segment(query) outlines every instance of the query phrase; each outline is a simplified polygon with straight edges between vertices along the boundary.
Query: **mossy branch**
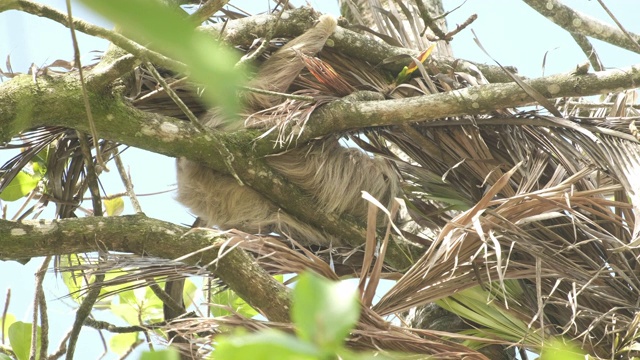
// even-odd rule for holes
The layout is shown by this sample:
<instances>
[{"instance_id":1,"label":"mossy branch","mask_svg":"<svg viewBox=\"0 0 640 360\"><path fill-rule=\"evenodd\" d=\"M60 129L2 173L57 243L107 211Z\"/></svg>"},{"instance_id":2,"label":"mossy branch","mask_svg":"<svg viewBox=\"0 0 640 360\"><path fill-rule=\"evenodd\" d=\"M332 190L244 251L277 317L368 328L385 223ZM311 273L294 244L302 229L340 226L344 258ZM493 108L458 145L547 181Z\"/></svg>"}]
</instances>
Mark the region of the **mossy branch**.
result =
<instances>
[{"instance_id":1,"label":"mossy branch","mask_svg":"<svg viewBox=\"0 0 640 360\"><path fill-rule=\"evenodd\" d=\"M222 244L229 240L226 236L208 230L194 231L190 228L150 218L140 214L120 217L91 217L45 221L41 220L17 222L0 220L0 260L11 260L31 257L83 253L101 251L111 251L173 259L192 253L198 255L184 258L183 262L193 265L200 264L214 264L215 268L210 269L232 289L252 306L260 311L271 320L287 322L290 305L289 290L258 266L253 258L237 247L218 258L218 251L199 251L204 248Z\"/></svg>"}]
</instances>

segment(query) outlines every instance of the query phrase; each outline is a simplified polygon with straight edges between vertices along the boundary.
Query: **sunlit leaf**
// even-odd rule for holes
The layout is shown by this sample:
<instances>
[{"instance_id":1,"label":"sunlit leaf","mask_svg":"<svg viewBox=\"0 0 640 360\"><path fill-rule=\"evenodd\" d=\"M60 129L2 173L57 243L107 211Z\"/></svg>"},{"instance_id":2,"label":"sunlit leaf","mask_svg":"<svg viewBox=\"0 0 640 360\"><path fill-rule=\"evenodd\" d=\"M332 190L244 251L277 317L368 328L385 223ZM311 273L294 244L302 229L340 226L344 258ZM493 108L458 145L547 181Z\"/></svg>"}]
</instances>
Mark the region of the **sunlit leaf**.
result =
<instances>
[{"instance_id":1,"label":"sunlit leaf","mask_svg":"<svg viewBox=\"0 0 640 360\"><path fill-rule=\"evenodd\" d=\"M8 332L9 342L18 360L28 360L30 351L31 341L32 325L31 323L15 322L9 327ZM37 345L38 353L35 357L39 358L40 340L40 326L37 329Z\"/></svg>"},{"instance_id":2,"label":"sunlit leaf","mask_svg":"<svg viewBox=\"0 0 640 360\"><path fill-rule=\"evenodd\" d=\"M273 330L266 330L261 332L245 335L223 336L218 337L215 351L211 355L208 359L223 360L239 360L243 359L262 360L295 360L318 359L322 358L322 352L310 343L301 340L295 337L285 333Z\"/></svg>"},{"instance_id":3,"label":"sunlit leaf","mask_svg":"<svg viewBox=\"0 0 640 360\"><path fill-rule=\"evenodd\" d=\"M114 334L109 341L109 346L112 351L118 355L122 355L126 353L138 339L138 334L139 333L135 332L130 333Z\"/></svg>"},{"instance_id":4,"label":"sunlit leaf","mask_svg":"<svg viewBox=\"0 0 640 360\"><path fill-rule=\"evenodd\" d=\"M180 360L180 356L176 350L169 348L169 349L157 351L151 351L143 352L141 356L140 355L140 360Z\"/></svg>"},{"instance_id":5,"label":"sunlit leaf","mask_svg":"<svg viewBox=\"0 0 640 360\"><path fill-rule=\"evenodd\" d=\"M250 318L258 314L258 312L254 309L235 293L231 290L224 290L213 295L211 300L214 305L210 307L212 315L216 317L230 315L230 311L226 310L223 306L229 307L239 314L245 317ZM222 306L215 306L220 305Z\"/></svg>"},{"instance_id":6,"label":"sunlit leaf","mask_svg":"<svg viewBox=\"0 0 640 360\"><path fill-rule=\"evenodd\" d=\"M71 298L78 303L81 303L83 298L82 294L80 291L83 285L84 280L82 276L82 272L78 270L73 271L65 271L61 272L61 276L64 283L67 287ZM85 261L82 258L76 255L72 254L70 255L60 256L60 267L63 268L80 265Z\"/></svg>"},{"instance_id":7,"label":"sunlit leaf","mask_svg":"<svg viewBox=\"0 0 640 360\"><path fill-rule=\"evenodd\" d=\"M28 194L36 188L41 179L41 174L30 174L24 171L19 171L16 175L3 191L0 194L0 199L7 201L14 201L22 198Z\"/></svg>"},{"instance_id":8,"label":"sunlit leaf","mask_svg":"<svg viewBox=\"0 0 640 360\"><path fill-rule=\"evenodd\" d=\"M311 273L305 273L300 276L293 293L292 318L301 339L315 343L324 350L336 350L341 346L347 336L358 320L360 308L355 289L346 282L332 282Z\"/></svg>"},{"instance_id":9,"label":"sunlit leaf","mask_svg":"<svg viewBox=\"0 0 640 360\"><path fill-rule=\"evenodd\" d=\"M7 336L9 327L17 320L13 314L8 313L4 318L0 316L0 323L4 323L4 328L2 333L6 335L4 340L7 340L6 337Z\"/></svg>"},{"instance_id":10,"label":"sunlit leaf","mask_svg":"<svg viewBox=\"0 0 640 360\"><path fill-rule=\"evenodd\" d=\"M110 216L117 216L121 215L124 210L124 201L122 197L117 197L115 198L102 200L105 206L107 215Z\"/></svg>"},{"instance_id":11,"label":"sunlit leaf","mask_svg":"<svg viewBox=\"0 0 640 360\"><path fill-rule=\"evenodd\" d=\"M540 356L538 360L581 360L585 359L585 354L579 347L574 344L570 342L564 341L561 339L553 339L549 340L546 340Z\"/></svg>"},{"instance_id":12,"label":"sunlit leaf","mask_svg":"<svg viewBox=\"0 0 640 360\"><path fill-rule=\"evenodd\" d=\"M198 288L191 280L187 279L185 279L184 283L183 296L185 308L188 308L192 304L195 297L196 292Z\"/></svg>"}]
</instances>

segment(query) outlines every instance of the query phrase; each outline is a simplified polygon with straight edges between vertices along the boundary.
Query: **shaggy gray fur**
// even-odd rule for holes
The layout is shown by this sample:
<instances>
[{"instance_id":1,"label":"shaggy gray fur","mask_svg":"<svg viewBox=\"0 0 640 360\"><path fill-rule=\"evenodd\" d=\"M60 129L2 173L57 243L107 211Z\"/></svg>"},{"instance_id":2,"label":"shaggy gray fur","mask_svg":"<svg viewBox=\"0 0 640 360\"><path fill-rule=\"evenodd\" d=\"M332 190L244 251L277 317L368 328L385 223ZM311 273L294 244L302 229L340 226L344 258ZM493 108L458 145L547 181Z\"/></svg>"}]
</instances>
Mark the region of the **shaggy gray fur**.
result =
<instances>
[{"instance_id":1,"label":"shaggy gray fur","mask_svg":"<svg viewBox=\"0 0 640 360\"><path fill-rule=\"evenodd\" d=\"M292 182L309 193L316 201L320 210L327 213L349 214L365 224L367 213L367 203L361 197L361 191L365 190L385 204L389 204L400 191L397 175L385 160L373 158L359 150L341 147L336 137L311 144L267 159L268 164ZM209 225L225 229L235 228L250 233L268 234L273 232L289 236L303 244L342 245L341 241L308 224L303 223L280 209L259 193L247 186L242 186L232 177L185 159L179 159L177 163L178 175L178 200ZM280 92L286 91L304 66L297 52L312 56L319 52L336 27L336 20L329 16L322 16L317 25L293 40L269 58L262 66L249 86ZM246 108L249 112L261 110L276 105L280 99L250 92L244 99ZM203 119L207 127L215 128L221 125L219 112L212 108Z\"/></svg>"}]
</instances>

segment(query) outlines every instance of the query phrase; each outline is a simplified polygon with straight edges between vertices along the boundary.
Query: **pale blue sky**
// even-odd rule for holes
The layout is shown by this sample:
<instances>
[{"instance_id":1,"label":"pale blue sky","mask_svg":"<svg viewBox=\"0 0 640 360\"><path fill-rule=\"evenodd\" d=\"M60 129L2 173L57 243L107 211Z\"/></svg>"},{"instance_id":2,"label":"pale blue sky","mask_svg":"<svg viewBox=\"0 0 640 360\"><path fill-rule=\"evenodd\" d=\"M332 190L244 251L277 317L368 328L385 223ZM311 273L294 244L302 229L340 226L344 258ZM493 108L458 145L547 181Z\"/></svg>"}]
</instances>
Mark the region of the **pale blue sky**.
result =
<instances>
[{"instance_id":1,"label":"pale blue sky","mask_svg":"<svg viewBox=\"0 0 640 360\"><path fill-rule=\"evenodd\" d=\"M480 16L472 26L486 50L504 65L515 65L523 76L536 77L542 74L543 56L548 52L545 74L551 74L570 71L585 60L585 56L567 33L538 14L522 2L514 0L468 0L465 5L448 17L450 29L474 12ZM13 70L25 72L32 62L41 67L58 59L72 60L72 48L68 29L47 19L43 19L11 11L0 14L0 67L5 70L5 57L10 54ZM166 190L175 187L174 159L129 148L123 155L125 163L129 165L137 193L146 193ZM10 312L23 321L31 322L30 305L33 294L33 273L42 260L34 258L28 265L24 266L11 262L0 262L0 303L4 302L4 295L8 287L12 288L13 294ZM173 200L173 193L140 198L143 209L148 216L178 223L191 223L193 218L183 207ZM635 0L608 0L607 4L629 31L640 33L640 24L637 20L640 4ZM625 67L640 62L638 54L631 53L594 40L604 65L608 67ZM50 321L54 321L52 349L58 345L57 339L70 328L74 312L61 300L50 302ZM480 62L492 63L473 41L471 32L466 30L455 37L452 44L455 56ZM80 340L79 354L87 354L81 358L99 358L101 345L95 331L86 329ZM597 1L569 0L565 3L604 21L612 23ZM106 41L78 34L79 42L85 64L91 62L92 50L106 50ZM124 190L114 166L113 171L101 177L107 193L118 193ZM47 298L52 299L65 295L66 288L63 284L53 281L54 276L50 275L45 285ZM106 22L88 12L78 5L74 5L74 15L102 26L109 26ZM336 14L338 9L334 1L317 0L309 2L321 11ZM43 2L64 11L65 0L49 0ZM463 1L444 0L444 6L450 9L460 5ZM246 8L264 10L266 1L255 2ZM9 157L8 152L0 152L0 163L4 163ZM13 216L16 208L15 204L10 204L9 217ZM131 205L126 201L126 213L132 213Z\"/></svg>"}]
</instances>

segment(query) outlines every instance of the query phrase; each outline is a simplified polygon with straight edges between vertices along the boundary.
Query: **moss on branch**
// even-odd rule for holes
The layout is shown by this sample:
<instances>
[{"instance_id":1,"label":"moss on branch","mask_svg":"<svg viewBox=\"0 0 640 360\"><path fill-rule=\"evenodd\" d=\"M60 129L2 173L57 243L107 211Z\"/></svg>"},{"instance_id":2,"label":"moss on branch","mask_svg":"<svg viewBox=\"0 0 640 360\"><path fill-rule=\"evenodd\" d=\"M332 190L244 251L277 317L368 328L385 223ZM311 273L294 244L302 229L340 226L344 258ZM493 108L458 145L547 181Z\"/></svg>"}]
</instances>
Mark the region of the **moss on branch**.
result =
<instances>
[{"instance_id":1,"label":"moss on branch","mask_svg":"<svg viewBox=\"0 0 640 360\"><path fill-rule=\"evenodd\" d=\"M171 259L179 258L190 253L198 254L182 260L188 264L216 264L214 271L225 283L252 306L262 311L270 320L287 322L290 303L289 290L258 266L253 258L238 247L226 252L223 257L218 257L218 251L200 251L201 249L224 243L229 240L226 235L210 230L194 231L190 228L151 218L140 214L120 217L90 217L55 220L37 220L18 222L0 220L0 260L12 260L32 257L106 251L120 252Z\"/></svg>"}]
</instances>

